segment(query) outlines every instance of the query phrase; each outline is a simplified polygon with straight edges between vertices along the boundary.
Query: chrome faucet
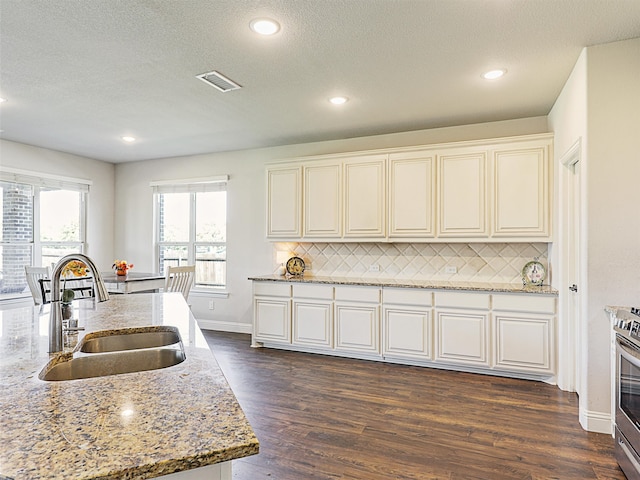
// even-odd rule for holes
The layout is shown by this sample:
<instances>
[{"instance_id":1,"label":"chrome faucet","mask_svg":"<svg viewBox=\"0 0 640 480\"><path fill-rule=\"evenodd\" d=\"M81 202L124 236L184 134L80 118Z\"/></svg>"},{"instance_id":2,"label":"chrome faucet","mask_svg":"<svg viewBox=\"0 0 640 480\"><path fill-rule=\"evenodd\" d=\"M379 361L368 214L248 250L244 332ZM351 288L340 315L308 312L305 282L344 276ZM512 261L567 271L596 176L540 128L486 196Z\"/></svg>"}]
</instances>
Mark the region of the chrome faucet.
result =
<instances>
[{"instance_id":1,"label":"chrome faucet","mask_svg":"<svg viewBox=\"0 0 640 480\"><path fill-rule=\"evenodd\" d=\"M52 274L51 285L51 300L49 330L49 353L59 352L63 350L62 312L61 300L60 283L63 269L69 263L75 260L85 263L92 272L94 280L94 289L98 302L103 302L109 300L109 295L100 274L93 261L87 256L83 254L75 253L64 256L55 266Z\"/></svg>"}]
</instances>

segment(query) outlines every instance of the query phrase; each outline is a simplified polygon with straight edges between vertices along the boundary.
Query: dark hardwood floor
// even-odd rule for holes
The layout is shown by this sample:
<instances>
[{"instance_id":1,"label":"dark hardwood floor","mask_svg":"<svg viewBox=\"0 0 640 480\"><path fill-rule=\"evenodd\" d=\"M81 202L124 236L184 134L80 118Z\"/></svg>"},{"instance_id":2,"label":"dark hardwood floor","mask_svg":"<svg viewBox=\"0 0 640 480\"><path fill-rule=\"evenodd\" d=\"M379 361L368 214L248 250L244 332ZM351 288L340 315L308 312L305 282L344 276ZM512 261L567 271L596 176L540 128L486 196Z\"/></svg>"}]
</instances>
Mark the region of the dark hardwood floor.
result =
<instances>
[{"instance_id":1,"label":"dark hardwood floor","mask_svg":"<svg viewBox=\"0 0 640 480\"><path fill-rule=\"evenodd\" d=\"M275 350L250 348L250 335L205 331L205 336L260 441L260 454L234 461L234 480L270 479L275 480L337 479L381 480L385 479L526 480L621 480L625 478L613 456L613 439L608 435L585 432L578 423L576 395L561 391L556 387L537 382Z\"/></svg>"}]
</instances>

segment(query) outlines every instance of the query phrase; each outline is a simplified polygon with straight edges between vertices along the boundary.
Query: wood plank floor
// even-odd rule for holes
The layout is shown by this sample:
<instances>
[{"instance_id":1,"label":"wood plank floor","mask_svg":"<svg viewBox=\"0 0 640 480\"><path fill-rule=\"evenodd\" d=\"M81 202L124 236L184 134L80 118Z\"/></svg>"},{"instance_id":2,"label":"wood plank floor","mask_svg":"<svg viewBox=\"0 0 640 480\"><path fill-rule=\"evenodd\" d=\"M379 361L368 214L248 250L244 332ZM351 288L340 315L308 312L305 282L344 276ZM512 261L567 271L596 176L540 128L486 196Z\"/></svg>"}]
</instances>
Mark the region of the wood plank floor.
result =
<instances>
[{"instance_id":1,"label":"wood plank floor","mask_svg":"<svg viewBox=\"0 0 640 480\"><path fill-rule=\"evenodd\" d=\"M552 386L537 382L267 349L251 349L249 335L206 331L205 336L261 443L260 454L234 461L234 480L276 480L339 479L379 480L398 479L497 480L590 480L621 480L625 478L613 456L613 439L608 435L585 432L578 423L577 397Z\"/></svg>"}]
</instances>

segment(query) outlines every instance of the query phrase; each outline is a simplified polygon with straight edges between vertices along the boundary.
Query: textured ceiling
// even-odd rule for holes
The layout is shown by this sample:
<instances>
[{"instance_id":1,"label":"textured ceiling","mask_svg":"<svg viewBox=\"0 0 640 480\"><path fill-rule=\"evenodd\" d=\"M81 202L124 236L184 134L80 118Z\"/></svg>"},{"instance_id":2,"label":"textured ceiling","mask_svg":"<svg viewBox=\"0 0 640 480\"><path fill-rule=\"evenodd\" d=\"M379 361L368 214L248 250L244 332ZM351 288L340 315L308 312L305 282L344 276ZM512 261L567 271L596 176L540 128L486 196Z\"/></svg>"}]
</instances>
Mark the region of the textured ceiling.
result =
<instances>
[{"instance_id":1,"label":"textured ceiling","mask_svg":"<svg viewBox=\"0 0 640 480\"><path fill-rule=\"evenodd\" d=\"M0 95L9 101L0 105L0 138L72 153L116 163L137 160L309 142L542 115L548 114L583 47L640 36L640 0L63 0L0 0ZM216 69L244 87L224 94L194 77ZM251 19L264 15L279 20L283 29L273 37L259 37L248 29ZM501 80L489 82L479 76L492 67L509 69ZM348 95L350 101L338 109L326 100L334 94ZM123 144L121 135L137 136L135 144Z\"/></svg>"}]
</instances>

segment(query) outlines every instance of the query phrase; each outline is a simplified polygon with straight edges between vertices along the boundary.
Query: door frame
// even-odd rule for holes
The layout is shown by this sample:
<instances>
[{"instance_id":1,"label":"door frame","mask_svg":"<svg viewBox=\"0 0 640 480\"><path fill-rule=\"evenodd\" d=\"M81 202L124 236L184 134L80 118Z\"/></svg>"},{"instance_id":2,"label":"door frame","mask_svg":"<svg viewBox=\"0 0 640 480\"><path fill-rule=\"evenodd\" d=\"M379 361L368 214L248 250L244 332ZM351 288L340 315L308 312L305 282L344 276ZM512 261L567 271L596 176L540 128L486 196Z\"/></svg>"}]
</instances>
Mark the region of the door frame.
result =
<instances>
[{"instance_id":1,"label":"door frame","mask_svg":"<svg viewBox=\"0 0 640 480\"><path fill-rule=\"evenodd\" d=\"M580 136L560 159L560 191L559 226L560 234L559 271L557 287L559 291L558 354L559 359L558 366L557 384L562 390L580 392L580 381L581 329L580 325L582 292L585 286L581 280L581 252L582 248L581 233L582 214L580 164L582 156L582 142ZM569 291L569 285L575 283L579 286L576 293Z\"/></svg>"}]
</instances>

